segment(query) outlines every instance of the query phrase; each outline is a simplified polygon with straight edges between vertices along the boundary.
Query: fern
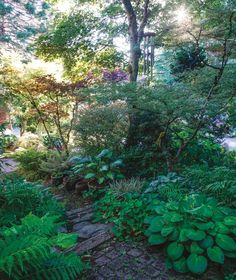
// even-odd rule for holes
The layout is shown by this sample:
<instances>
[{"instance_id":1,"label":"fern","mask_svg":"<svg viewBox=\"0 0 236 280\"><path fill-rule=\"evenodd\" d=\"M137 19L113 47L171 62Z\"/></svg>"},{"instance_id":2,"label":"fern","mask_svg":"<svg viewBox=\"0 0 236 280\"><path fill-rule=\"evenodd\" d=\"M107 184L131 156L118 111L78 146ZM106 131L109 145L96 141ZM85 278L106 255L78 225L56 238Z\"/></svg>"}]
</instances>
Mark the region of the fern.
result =
<instances>
[{"instance_id":1,"label":"fern","mask_svg":"<svg viewBox=\"0 0 236 280\"><path fill-rule=\"evenodd\" d=\"M67 249L74 245L77 239L77 234L72 234L56 233L57 227L59 226L56 222L58 218L57 216L48 216L38 217L32 214L30 214L21 220L21 224L12 226L11 228L5 228L0 231L0 270L4 276L14 280L33 279L74 279L85 267L80 258L74 255L75 254L65 256L63 252L55 251L55 248Z\"/></svg>"}]
</instances>

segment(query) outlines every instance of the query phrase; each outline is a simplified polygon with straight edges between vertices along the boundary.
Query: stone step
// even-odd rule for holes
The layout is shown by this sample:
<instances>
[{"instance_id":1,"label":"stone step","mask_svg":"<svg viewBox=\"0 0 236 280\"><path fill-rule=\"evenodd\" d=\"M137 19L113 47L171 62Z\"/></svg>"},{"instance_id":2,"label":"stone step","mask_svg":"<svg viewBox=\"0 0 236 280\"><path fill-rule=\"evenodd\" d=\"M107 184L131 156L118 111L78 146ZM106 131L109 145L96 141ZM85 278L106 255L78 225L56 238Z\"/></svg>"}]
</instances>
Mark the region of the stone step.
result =
<instances>
[{"instance_id":1,"label":"stone step","mask_svg":"<svg viewBox=\"0 0 236 280\"><path fill-rule=\"evenodd\" d=\"M78 217L74 218L71 220L70 219L70 223L75 224L76 224L86 221L91 221L93 216L93 212L89 213L87 213L83 215L84 214L78 214Z\"/></svg>"},{"instance_id":2,"label":"stone step","mask_svg":"<svg viewBox=\"0 0 236 280\"><path fill-rule=\"evenodd\" d=\"M76 252L77 254L81 254L88 251L93 249L100 245L106 241L107 241L113 238L113 234L111 232L103 231L99 231L98 234L82 242L77 245Z\"/></svg>"},{"instance_id":3,"label":"stone step","mask_svg":"<svg viewBox=\"0 0 236 280\"><path fill-rule=\"evenodd\" d=\"M91 213L93 210L93 206L91 205L90 205L80 208L70 210L66 212L67 215L69 219L70 219L75 216L78 217L78 215L84 214L87 213Z\"/></svg>"},{"instance_id":4,"label":"stone step","mask_svg":"<svg viewBox=\"0 0 236 280\"><path fill-rule=\"evenodd\" d=\"M82 224L77 224L77 227L73 227L73 232L77 232L78 233L80 238L87 239L88 239L96 235L97 232L102 231L107 232L111 230L112 226L113 225L105 224L94 224L90 223L88 224L83 224L83 226L80 225ZM82 222L85 223L87 222Z\"/></svg>"}]
</instances>

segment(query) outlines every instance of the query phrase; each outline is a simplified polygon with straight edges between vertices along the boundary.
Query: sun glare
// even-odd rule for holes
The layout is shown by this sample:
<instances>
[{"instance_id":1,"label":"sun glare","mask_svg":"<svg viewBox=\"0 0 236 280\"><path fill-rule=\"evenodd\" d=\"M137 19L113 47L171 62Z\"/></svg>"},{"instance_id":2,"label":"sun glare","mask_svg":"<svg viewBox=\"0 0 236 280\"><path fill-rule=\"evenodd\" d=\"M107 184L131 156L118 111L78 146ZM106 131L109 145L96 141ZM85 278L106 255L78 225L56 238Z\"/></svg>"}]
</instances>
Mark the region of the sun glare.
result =
<instances>
[{"instance_id":1,"label":"sun glare","mask_svg":"<svg viewBox=\"0 0 236 280\"><path fill-rule=\"evenodd\" d=\"M183 24L187 23L189 19L189 15L188 12L184 6L182 6L174 12L175 17L174 17L178 24Z\"/></svg>"}]
</instances>

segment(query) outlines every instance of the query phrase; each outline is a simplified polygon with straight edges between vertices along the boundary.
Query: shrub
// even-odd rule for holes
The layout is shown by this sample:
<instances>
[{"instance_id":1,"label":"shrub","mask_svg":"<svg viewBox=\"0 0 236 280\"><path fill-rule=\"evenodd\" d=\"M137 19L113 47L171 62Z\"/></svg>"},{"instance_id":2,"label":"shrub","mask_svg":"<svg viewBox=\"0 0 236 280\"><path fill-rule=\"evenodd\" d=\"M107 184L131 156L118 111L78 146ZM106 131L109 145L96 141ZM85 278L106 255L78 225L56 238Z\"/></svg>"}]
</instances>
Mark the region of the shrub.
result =
<instances>
[{"instance_id":1,"label":"shrub","mask_svg":"<svg viewBox=\"0 0 236 280\"><path fill-rule=\"evenodd\" d=\"M0 227L4 225L9 225L13 223L18 223L20 220L22 218L30 212L40 217L48 213L52 215L59 214L62 216L64 215L64 211L60 203L53 199L51 194L49 193L47 189L42 190L40 185L35 184L26 182L19 178L15 178L11 179L6 179L0 182Z\"/></svg>"},{"instance_id":2,"label":"shrub","mask_svg":"<svg viewBox=\"0 0 236 280\"><path fill-rule=\"evenodd\" d=\"M45 149L39 136L30 132L26 132L19 138L16 144L20 149L20 150L29 149L41 150Z\"/></svg>"},{"instance_id":3,"label":"shrub","mask_svg":"<svg viewBox=\"0 0 236 280\"><path fill-rule=\"evenodd\" d=\"M78 175L91 182L94 182L100 185L106 184L107 183L112 180L121 179L124 177L121 172L121 168L123 164L121 160L114 160L112 151L105 149L99 154L95 157L91 158L84 158L78 159L77 163L72 169L75 175Z\"/></svg>"},{"instance_id":4,"label":"shrub","mask_svg":"<svg viewBox=\"0 0 236 280\"><path fill-rule=\"evenodd\" d=\"M69 166L67 162L68 155L64 152L59 153L58 151L51 151L49 152L48 152L46 160L41 162L40 169L44 172L50 175L62 175L66 169L67 170L69 167Z\"/></svg>"},{"instance_id":5,"label":"shrub","mask_svg":"<svg viewBox=\"0 0 236 280\"><path fill-rule=\"evenodd\" d=\"M47 157L47 153L46 152L38 151L34 149L28 149L28 150L20 152L18 152L12 155L12 157L16 159L19 163L18 167L17 172L25 178L30 181L34 181L40 179L45 179L46 176L47 178L47 173L42 170L41 169L41 165L42 161L45 161Z\"/></svg>"},{"instance_id":6,"label":"shrub","mask_svg":"<svg viewBox=\"0 0 236 280\"><path fill-rule=\"evenodd\" d=\"M76 135L75 141L79 144L78 145L82 150L84 154L95 155L103 149L107 148L111 149L118 154L122 150L124 145L124 141L127 135L128 127L128 118L127 109L121 104L117 103L117 104L108 105L106 106L92 107L82 111L80 114L79 120L75 127Z\"/></svg>"},{"instance_id":7,"label":"shrub","mask_svg":"<svg viewBox=\"0 0 236 280\"><path fill-rule=\"evenodd\" d=\"M126 193L122 195L118 195L111 190L108 190L105 195L96 205L95 221L102 221L114 224L113 232L117 237L121 239L138 238L142 238L145 229L144 224L144 219L147 214L147 207L149 199L149 196L142 196L139 194L134 192L132 193Z\"/></svg>"},{"instance_id":8,"label":"shrub","mask_svg":"<svg viewBox=\"0 0 236 280\"><path fill-rule=\"evenodd\" d=\"M179 201L164 202L160 201L156 201L150 207L153 211L153 215L147 217L144 221L150 225L145 234L148 236L148 240L151 245L157 245L164 244L167 250L167 254L170 265L177 271L183 273L189 271L193 273L200 274L206 271L209 261L217 263L221 265L225 263L225 258L236 258L236 241L235 243L236 227L235 210L228 207L220 207L215 199L196 194L192 194Z\"/></svg>"}]
</instances>

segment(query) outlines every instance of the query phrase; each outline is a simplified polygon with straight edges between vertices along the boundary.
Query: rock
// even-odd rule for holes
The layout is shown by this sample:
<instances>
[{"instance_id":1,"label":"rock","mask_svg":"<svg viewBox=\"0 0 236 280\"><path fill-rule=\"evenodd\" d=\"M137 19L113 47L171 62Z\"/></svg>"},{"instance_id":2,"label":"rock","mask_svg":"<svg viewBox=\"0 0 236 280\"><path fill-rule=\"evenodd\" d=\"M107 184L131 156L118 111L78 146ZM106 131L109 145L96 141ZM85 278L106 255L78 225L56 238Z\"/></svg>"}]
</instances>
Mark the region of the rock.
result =
<instances>
[{"instance_id":1,"label":"rock","mask_svg":"<svg viewBox=\"0 0 236 280\"><path fill-rule=\"evenodd\" d=\"M89 238L95 235L96 232L101 231L109 231L111 227L110 225L102 224L88 224L76 231L79 233L79 237L82 238ZM81 222L80 224L77 225L81 225Z\"/></svg>"},{"instance_id":2,"label":"rock","mask_svg":"<svg viewBox=\"0 0 236 280\"><path fill-rule=\"evenodd\" d=\"M91 221L92 217L93 217L93 213L91 212L92 213L83 214L85 215L81 214L78 214L78 217L73 219L71 222L74 224L80 223L86 221Z\"/></svg>"},{"instance_id":3,"label":"rock","mask_svg":"<svg viewBox=\"0 0 236 280\"><path fill-rule=\"evenodd\" d=\"M80 233L80 230L85 226L90 225L90 223L86 221L84 222L83 222L73 225L73 230L71 231L76 232ZM79 237L82 237L80 235L79 233Z\"/></svg>"},{"instance_id":4,"label":"rock","mask_svg":"<svg viewBox=\"0 0 236 280\"><path fill-rule=\"evenodd\" d=\"M80 254L87 251L92 249L98 246L108 240L112 238L114 236L110 233L108 232L104 232L97 235L89 239L78 244L78 246L76 251L79 255Z\"/></svg>"}]
</instances>

